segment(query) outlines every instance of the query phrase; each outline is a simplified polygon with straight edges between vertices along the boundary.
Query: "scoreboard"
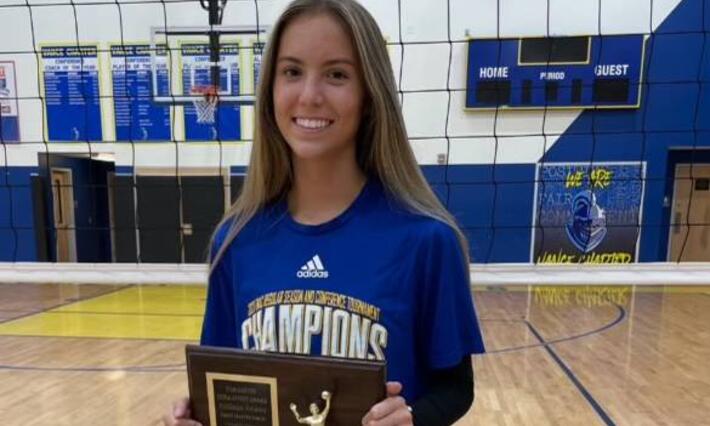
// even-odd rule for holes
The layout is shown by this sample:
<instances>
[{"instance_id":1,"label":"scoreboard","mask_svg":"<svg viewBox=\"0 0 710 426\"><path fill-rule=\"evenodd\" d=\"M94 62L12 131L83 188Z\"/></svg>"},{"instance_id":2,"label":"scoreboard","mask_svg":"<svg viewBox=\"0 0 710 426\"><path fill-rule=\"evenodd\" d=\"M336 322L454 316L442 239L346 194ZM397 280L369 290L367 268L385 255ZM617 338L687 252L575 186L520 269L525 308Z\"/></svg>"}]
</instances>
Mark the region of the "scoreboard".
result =
<instances>
[{"instance_id":1,"label":"scoreboard","mask_svg":"<svg viewBox=\"0 0 710 426\"><path fill-rule=\"evenodd\" d=\"M466 109L515 108L539 109L544 108L636 108L640 105L641 87L646 35L614 35L508 39L473 39L468 41L468 59L466 101Z\"/></svg>"}]
</instances>

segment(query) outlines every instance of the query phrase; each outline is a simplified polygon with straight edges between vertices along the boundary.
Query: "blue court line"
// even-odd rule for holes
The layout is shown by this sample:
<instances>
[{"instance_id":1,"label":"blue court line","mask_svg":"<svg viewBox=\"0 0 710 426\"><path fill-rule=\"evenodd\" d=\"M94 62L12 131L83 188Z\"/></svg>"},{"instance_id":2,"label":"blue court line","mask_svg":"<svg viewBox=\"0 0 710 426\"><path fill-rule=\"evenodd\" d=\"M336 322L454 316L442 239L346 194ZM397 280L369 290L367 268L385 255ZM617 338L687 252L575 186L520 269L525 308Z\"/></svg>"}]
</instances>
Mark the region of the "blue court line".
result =
<instances>
[{"instance_id":1,"label":"blue court line","mask_svg":"<svg viewBox=\"0 0 710 426\"><path fill-rule=\"evenodd\" d=\"M527 326L559 366L566 374L578 390L592 407L604 423L608 426L617 426L611 418L589 392L579 380L572 371L556 353L550 346L550 343L545 341L532 324L528 320L524 320Z\"/></svg>"},{"instance_id":2,"label":"blue court line","mask_svg":"<svg viewBox=\"0 0 710 426\"><path fill-rule=\"evenodd\" d=\"M618 309L618 314L615 319L599 328L575 335L562 337L560 338L548 341L541 341L541 343L493 350L487 351L483 354L477 354L473 356L511 352L540 347L553 344L570 341L586 337L600 333L614 327L620 323L625 319L625 310L620 305L612 304ZM523 322L527 323L527 319L487 319L483 318L479 321L484 322L490 321L499 322Z\"/></svg>"}]
</instances>

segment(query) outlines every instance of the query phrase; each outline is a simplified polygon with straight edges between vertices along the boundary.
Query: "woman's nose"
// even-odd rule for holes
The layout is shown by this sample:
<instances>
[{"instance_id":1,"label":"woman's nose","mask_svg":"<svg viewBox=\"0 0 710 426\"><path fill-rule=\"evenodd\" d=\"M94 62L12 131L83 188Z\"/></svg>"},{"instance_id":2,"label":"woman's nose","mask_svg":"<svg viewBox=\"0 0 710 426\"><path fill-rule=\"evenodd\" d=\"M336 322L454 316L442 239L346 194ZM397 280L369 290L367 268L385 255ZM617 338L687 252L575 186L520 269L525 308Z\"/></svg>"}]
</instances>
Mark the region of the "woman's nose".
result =
<instances>
[{"instance_id":1,"label":"woman's nose","mask_svg":"<svg viewBox=\"0 0 710 426\"><path fill-rule=\"evenodd\" d=\"M323 100L323 95L322 90L321 83L318 78L312 77L307 77L304 81L300 95L300 103L308 105L318 105L322 104Z\"/></svg>"}]
</instances>

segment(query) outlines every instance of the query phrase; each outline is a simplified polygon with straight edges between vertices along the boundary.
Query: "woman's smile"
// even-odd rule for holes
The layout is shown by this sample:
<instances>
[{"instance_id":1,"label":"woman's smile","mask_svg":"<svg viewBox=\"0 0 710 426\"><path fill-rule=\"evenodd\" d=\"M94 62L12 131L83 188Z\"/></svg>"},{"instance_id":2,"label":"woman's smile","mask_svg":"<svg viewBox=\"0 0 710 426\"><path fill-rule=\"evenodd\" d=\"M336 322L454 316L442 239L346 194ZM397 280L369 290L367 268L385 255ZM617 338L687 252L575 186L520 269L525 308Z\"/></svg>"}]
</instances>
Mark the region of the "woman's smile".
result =
<instances>
[{"instance_id":1,"label":"woman's smile","mask_svg":"<svg viewBox=\"0 0 710 426\"><path fill-rule=\"evenodd\" d=\"M318 118L295 117L291 120L294 124L303 130L309 132L319 132L328 128L335 121L330 119Z\"/></svg>"}]
</instances>

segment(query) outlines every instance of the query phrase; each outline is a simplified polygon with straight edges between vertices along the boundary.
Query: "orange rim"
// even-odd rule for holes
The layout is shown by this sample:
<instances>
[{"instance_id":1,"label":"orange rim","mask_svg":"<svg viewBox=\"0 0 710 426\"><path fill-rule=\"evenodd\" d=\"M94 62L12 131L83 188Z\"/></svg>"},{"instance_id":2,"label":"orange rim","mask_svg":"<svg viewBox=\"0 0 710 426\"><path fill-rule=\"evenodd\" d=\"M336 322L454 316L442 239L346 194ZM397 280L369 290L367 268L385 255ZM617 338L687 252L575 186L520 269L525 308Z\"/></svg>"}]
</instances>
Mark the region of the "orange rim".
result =
<instances>
[{"instance_id":1,"label":"orange rim","mask_svg":"<svg viewBox=\"0 0 710 426\"><path fill-rule=\"evenodd\" d=\"M199 94L203 96L207 101L212 101L217 99L219 95L218 91L218 87L213 85L205 85L201 86L195 86L191 88L191 93L195 94Z\"/></svg>"}]
</instances>

